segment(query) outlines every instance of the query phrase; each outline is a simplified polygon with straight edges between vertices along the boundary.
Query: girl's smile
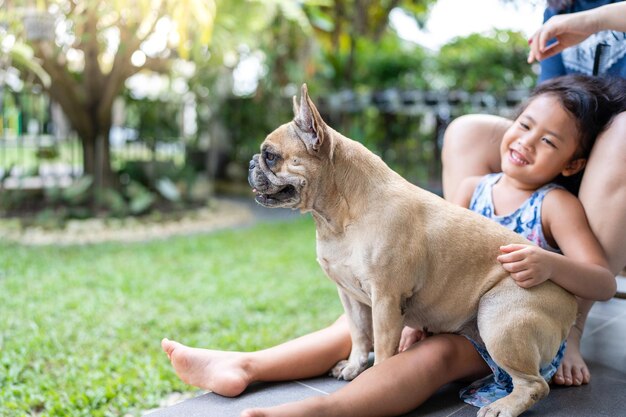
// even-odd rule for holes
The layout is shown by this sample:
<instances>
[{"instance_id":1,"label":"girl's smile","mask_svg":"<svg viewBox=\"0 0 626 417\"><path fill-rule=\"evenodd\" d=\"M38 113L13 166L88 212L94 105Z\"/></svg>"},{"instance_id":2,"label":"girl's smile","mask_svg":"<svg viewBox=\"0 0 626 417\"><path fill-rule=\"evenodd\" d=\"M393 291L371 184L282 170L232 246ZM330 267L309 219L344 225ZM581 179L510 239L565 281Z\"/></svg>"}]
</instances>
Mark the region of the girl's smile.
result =
<instances>
[{"instance_id":1,"label":"girl's smile","mask_svg":"<svg viewBox=\"0 0 626 417\"><path fill-rule=\"evenodd\" d=\"M515 165L522 166L528 165L530 163L526 157L520 152L517 150L513 148L512 147L509 151L509 161Z\"/></svg>"},{"instance_id":2,"label":"girl's smile","mask_svg":"<svg viewBox=\"0 0 626 417\"><path fill-rule=\"evenodd\" d=\"M550 94L544 94L536 97L529 102L527 106L511 127L505 133L500 148L502 164L501 168L505 175L505 182L512 181L520 189L535 189L554 180L558 175L572 175L584 166L574 162L582 160L574 158L579 146L579 136L575 118L562 106L557 97Z\"/></svg>"}]
</instances>

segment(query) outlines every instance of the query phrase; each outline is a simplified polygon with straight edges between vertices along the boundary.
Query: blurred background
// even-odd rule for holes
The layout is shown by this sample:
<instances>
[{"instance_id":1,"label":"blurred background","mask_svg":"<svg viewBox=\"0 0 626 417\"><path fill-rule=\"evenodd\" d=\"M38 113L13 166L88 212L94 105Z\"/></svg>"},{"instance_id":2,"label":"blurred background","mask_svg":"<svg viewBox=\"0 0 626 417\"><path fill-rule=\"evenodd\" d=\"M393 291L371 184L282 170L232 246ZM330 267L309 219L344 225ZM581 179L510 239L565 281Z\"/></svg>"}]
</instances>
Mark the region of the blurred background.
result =
<instances>
[{"instance_id":1,"label":"blurred background","mask_svg":"<svg viewBox=\"0 0 626 417\"><path fill-rule=\"evenodd\" d=\"M0 214L44 221L97 216L117 217L206 205L215 194L250 192L246 184L247 163L267 133L291 119L291 98L305 81L325 120L338 131L365 144L411 182L440 193L440 151L443 130L454 117L471 111L509 116L535 83L535 68L526 64L527 38L541 22L543 1L503 0L189 0L0 0Z\"/></svg>"},{"instance_id":2,"label":"blurred background","mask_svg":"<svg viewBox=\"0 0 626 417\"><path fill-rule=\"evenodd\" d=\"M315 229L312 219L286 210L268 210L256 205L246 180L248 162L268 133L293 118L291 100L304 82L327 123L354 140L360 141L411 182L440 194L442 132L453 118L469 112L511 116L536 82L536 68L527 64L527 39L542 21L544 0L0 0L0 416L65 416L90 417L138 416L198 392L178 379L158 342L165 336L193 346L242 351L265 348L331 324L342 311L335 285L325 278L315 259Z\"/></svg>"}]
</instances>

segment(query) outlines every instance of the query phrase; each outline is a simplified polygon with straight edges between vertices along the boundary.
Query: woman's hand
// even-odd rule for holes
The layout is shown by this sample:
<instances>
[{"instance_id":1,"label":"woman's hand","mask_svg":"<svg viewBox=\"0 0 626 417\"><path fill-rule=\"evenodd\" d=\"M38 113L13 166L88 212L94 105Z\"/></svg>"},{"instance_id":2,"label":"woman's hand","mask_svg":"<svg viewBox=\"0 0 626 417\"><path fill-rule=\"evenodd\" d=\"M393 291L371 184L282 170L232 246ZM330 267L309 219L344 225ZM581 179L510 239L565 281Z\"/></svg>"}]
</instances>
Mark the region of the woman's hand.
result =
<instances>
[{"instance_id":1,"label":"woman's hand","mask_svg":"<svg viewBox=\"0 0 626 417\"><path fill-rule=\"evenodd\" d=\"M552 264L550 260L551 253L537 246L520 244L508 244L510 245L500 246L500 250L503 254L498 256L497 259L502 265L505 270L509 272L513 280L522 288L530 288L540 284L549 279L552 274Z\"/></svg>"},{"instance_id":2,"label":"woman's hand","mask_svg":"<svg viewBox=\"0 0 626 417\"><path fill-rule=\"evenodd\" d=\"M426 333L420 329L416 329L406 326L405 326L402 331L399 345L398 350L399 353L406 350L415 343L424 339L427 337Z\"/></svg>"},{"instance_id":3,"label":"woman's hand","mask_svg":"<svg viewBox=\"0 0 626 417\"><path fill-rule=\"evenodd\" d=\"M531 49L528 58L528 64L537 61L541 61L560 52L564 49L580 43L599 30L599 26L593 10L586 12L582 12L564 15L556 15L547 20L532 36L528 41ZM557 41L548 46L547 42L555 37Z\"/></svg>"}]
</instances>

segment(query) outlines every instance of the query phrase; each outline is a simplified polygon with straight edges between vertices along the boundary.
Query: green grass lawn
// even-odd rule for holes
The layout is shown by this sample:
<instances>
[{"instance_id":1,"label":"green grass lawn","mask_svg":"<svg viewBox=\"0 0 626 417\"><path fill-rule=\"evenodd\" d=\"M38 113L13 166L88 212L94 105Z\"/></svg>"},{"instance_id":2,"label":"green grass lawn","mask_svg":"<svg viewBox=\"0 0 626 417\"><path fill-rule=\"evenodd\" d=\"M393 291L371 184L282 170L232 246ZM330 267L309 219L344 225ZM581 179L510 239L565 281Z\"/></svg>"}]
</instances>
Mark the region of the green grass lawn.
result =
<instances>
[{"instance_id":1,"label":"green grass lawn","mask_svg":"<svg viewBox=\"0 0 626 417\"><path fill-rule=\"evenodd\" d=\"M40 415L45 416L119 416L128 413L135 415L158 404L159 400L172 391L195 391L179 381L160 347L161 337L167 337L194 346L233 350L251 350L266 347L319 328L332 322L342 311L335 287L323 274L315 260L315 233L312 221L307 218L295 222L264 224L252 228L142 243L112 243L89 246L53 247L26 247L0 243L0 416Z\"/></svg>"}]
</instances>

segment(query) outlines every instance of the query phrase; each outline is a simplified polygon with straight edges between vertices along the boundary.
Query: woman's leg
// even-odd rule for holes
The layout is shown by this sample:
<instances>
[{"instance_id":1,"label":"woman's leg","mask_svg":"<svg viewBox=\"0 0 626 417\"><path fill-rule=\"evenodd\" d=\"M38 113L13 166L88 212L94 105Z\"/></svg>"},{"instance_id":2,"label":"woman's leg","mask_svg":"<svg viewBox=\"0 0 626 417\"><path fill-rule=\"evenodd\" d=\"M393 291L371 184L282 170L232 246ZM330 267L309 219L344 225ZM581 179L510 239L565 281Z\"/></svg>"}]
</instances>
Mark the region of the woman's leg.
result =
<instances>
[{"instance_id":1,"label":"woman's leg","mask_svg":"<svg viewBox=\"0 0 626 417\"><path fill-rule=\"evenodd\" d=\"M244 410L241 417L302 417L306 416L343 417L368 417L401 415L419 406L442 386L457 379L468 377L480 378L491 371L470 342L463 336L448 334L442 334L427 338L404 351L365 371L354 380L338 391L328 396L314 397L302 401L265 409Z\"/></svg>"},{"instance_id":2,"label":"woman's leg","mask_svg":"<svg viewBox=\"0 0 626 417\"><path fill-rule=\"evenodd\" d=\"M442 176L444 197L448 200L452 199L461 181L467 177L487 174L500 171L500 159L499 146L504 133L511 125L512 121L501 117L488 115L465 115L454 120L445 131L442 152L443 175Z\"/></svg>"},{"instance_id":3,"label":"woman's leg","mask_svg":"<svg viewBox=\"0 0 626 417\"><path fill-rule=\"evenodd\" d=\"M616 276L626 264L626 181L626 112L617 116L607 130L596 141L586 167L579 193L579 198L585 209L592 230L606 253L611 270ZM590 382L589 371L580 353L580 341L587 315L593 303L586 300L579 300L579 309L577 321L568 338L568 347L561 366L554 379L554 383L568 385L579 385Z\"/></svg>"},{"instance_id":4,"label":"woman's leg","mask_svg":"<svg viewBox=\"0 0 626 417\"><path fill-rule=\"evenodd\" d=\"M231 352L192 348L164 338L161 346L167 354L177 374L185 383L226 396L236 396L243 392L250 383L257 381L277 381L313 377L325 373L339 361L345 359L349 356L351 345L350 333L345 316L341 316L335 323L324 329L264 350L253 352Z\"/></svg>"},{"instance_id":5,"label":"woman's leg","mask_svg":"<svg viewBox=\"0 0 626 417\"><path fill-rule=\"evenodd\" d=\"M617 275L626 264L626 116L626 111L617 116L607 130L599 136L594 146L586 167L579 193L579 197L585 209L591 228L605 251L612 272Z\"/></svg>"}]
</instances>

